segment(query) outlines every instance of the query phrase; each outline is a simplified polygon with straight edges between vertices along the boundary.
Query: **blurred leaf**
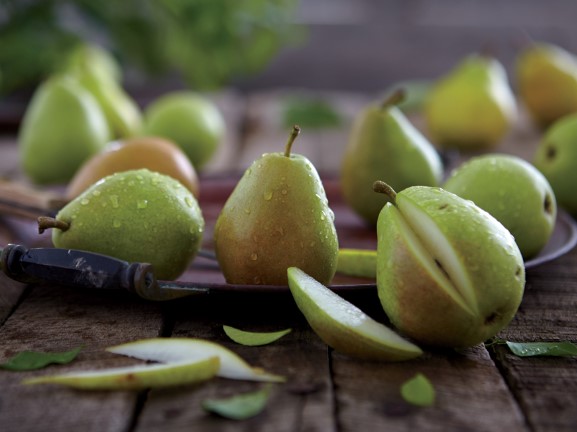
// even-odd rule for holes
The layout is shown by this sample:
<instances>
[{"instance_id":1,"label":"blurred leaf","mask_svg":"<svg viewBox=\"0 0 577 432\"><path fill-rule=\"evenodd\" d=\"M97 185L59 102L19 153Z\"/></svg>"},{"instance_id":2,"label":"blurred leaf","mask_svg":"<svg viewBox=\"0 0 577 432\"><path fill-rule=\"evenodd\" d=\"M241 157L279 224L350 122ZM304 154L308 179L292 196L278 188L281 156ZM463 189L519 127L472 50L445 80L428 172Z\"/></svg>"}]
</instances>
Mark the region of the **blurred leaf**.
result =
<instances>
[{"instance_id":1,"label":"blurred leaf","mask_svg":"<svg viewBox=\"0 0 577 432\"><path fill-rule=\"evenodd\" d=\"M284 127L289 128L296 124L306 129L319 129L336 127L342 125L342 117L329 103L321 99L317 99L301 97L292 97L285 100L284 104L283 121Z\"/></svg>"},{"instance_id":2,"label":"blurred leaf","mask_svg":"<svg viewBox=\"0 0 577 432\"><path fill-rule=\"evenodd\" d=\"M229 419L238 420L244 420L259 414L265 407L269 398L271 386L269 385L257 391L240 394L231 397L218 399L207 399L202 402L202 407L208 411Z\"/></svg>"},{"instance_id":3,"label":"blurred leaf","mask_svg":"<svg viewBox=\"0 0 577 432\"><path fill-rule=\"evenodd\" d=\"M435 390L428 378L419 372L412 378L405 382L401 387L401 394L404 400L414 405L426 407L433 405L435 398Z\"/></svg>"},{"instance_id":4,"label":"blurred leaf","mask_svg":"<svg viewBox=\"0 0 577 432\"><path fill-rule=\"evenodd\" d=\"M30 351L24 351L17 354L4 363L0 364L0 368L15 371L23 371L40 369L51 364L65 364L69 363L75 359L81 350L81 346L72 350L65 352L53 353Z\"/></svg>"}]
</instances>

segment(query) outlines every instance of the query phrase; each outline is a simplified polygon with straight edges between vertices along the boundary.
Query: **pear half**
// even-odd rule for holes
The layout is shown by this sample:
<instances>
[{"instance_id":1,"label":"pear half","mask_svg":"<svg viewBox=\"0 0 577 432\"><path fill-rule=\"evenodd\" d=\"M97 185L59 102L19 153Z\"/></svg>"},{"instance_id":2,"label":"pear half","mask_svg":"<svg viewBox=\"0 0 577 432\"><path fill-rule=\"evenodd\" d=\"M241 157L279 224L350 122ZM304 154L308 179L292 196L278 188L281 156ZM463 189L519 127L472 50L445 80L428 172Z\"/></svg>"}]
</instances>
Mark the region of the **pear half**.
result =
<instances>
[{"instance_id":1,"label":"pear half","mask_svg":"<svg viewBox=\"0 0 577 432\"><path fill-rule=\"evenodd\" d=\"M201 382L214 377L219 369L220 363L218 356L214 356L199 360L174 363L168 364L144 365L69 373L32 378L24 381L25 384L58 384L86 390L138 390L148 388L156 388L177 386Z\"/></svg>"},{"instance_id":2,"label":"pear half","mask_svg":"<svg viewBox=\"0 0 577 432\"><path fill-rule=\"evenodd\" d=\"M377 226L378 246L377 284L380 301L391 322L405 334L423 344L450 347L470 347L491 338L512 320L522 299L525 281L525 275L523 259L512 235L500 222L472 202L439 188L419 186L408 188L395 195L383 182L375 182L375 189L390 194L394 203L387 203L381 212Z\"/></svg>"},{"instance_id":3,"label":"pear half","mask_svg":"<svg viewBox=\"0 0 577 432\"><path fill-rule=\"evenodd\" d=\"M344 299L301 270L295 267L291 267L287 271L290 290L298 307L312 328L323 341L335 350L353 357L371 360L400 361L416 358L422 354L422 350L384 325L372 319L354 305Z\"/></svg>"}]
</instances>

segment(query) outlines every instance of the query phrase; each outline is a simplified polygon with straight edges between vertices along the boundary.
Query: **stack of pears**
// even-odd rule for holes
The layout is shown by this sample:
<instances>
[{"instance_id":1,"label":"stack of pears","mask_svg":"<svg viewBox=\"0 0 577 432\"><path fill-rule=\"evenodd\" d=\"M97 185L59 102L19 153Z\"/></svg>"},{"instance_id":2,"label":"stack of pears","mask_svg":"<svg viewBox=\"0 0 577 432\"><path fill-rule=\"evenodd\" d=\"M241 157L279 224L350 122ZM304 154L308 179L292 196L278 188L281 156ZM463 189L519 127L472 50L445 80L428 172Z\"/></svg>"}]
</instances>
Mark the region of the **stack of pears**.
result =
<instances>
[{"instance_id":1,"label":"stack of pears","mask_svg":"<svg viewBox=\"0 0 577 432\"><path fill-rule=\"evenodd\" d=\"M122 88L118 81L121 76L120 67L106 51L95 46L81 44L72 53L62 70L50 77L39 86L26 110L19 133L19 142L21 150L21 160L24 171L32 181L39 184L62 183L69 181L83 162L103 149L110 139L128 137L139 133L141 128L141 114L138 106Z\"/></svg>"},{"instance_id":2,"label":"stack of pears","mask_svg":"<svg viewBox=\"0 0 577 432\"><path fill-rule=\"evenodd\" d=\"M443 170L442 162L436 150L430 143L395 105L404 99L404 92L399 90L394 92L382 104L369 106L356 117L343 158L341 170L341 185L344 199L352 209L371 225L375 226L380 211L388 199L384 196L377 196L372 190L372 184L377 179L384 179L397 190L416 185L436 186L440 182Z\"/></svg>"},{"instance_id":3,"label":"stack of pears","mask_svg":"<svg viewBox=\"0 0 577 432\"><path fill-rule=\"evenodd\" d=\"M214 234L214 245L217 258L227 282L237 284L287 285L287 268L294 266L299 267L321 282L329 283L335 274L338 254L338 242L333 213L329 206L322 182L314 166L305 156L291 153L291 148L300 128L295 127L288 141L284 152L264 154L247 169L226 202L216 222Z\"/></svg>"},{"instance_id":4,"label":"stack of pears","mask_svg":"<svg viewBox=\"0 0 577 432\"><path fill-rule=\"evenodd\" d=\"M101 180L89 188L68 204L53 218L41 218L39 222L40 231L53 227L52 240L55 247L84 250L111 256L129 262L143 262L152 264L156 276L161 279L175 279L183 273L199 250L203 236L204 220L196 199L191 192L171 177L144 169L116 173Z\"/></svg>"},{"instance_id":5,"label":"stack of pears","mask_svg":"<svg viewBox=\"0 0 577 432\"><path fill-rule=\"evenodd\" d=\"M495 58L483 55L474 54L467 57L448 74L433 85L425 103L425 117L431 140L440 147L457 149L463 151L476 151L494 148L505 135L516 118L516 102L508 81L506 72L502 64Z\"/></svg>"}]
</instances>

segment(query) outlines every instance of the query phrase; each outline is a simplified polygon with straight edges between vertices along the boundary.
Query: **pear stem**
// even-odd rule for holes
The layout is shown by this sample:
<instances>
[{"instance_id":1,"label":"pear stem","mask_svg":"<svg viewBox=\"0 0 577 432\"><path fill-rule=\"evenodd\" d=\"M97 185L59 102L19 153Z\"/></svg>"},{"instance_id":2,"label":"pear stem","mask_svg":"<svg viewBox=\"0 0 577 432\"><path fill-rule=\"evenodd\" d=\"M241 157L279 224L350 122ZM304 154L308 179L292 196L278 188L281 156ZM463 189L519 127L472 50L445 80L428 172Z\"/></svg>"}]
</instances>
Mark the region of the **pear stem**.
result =
<instances>
[{"instance_id":1,"label":"pear stem","mask_svg":"<svg viewBox=\"0 0 577 432\"><path fill-rule=\"evenodd\" d=\"M390 199L393 204L397 203L396 202L396 193L393 188L384 182L379 180L378 180L373 183L373 190L378 193L382 193L387 195Z\"/></svg>"},{"instance_id":2,"label":"pear stem","mask_svg":"<svg viewBox=\"0 0 577 432\"><path fill-rule=\"evenodd\" d=\"M301 130L299 126L298 125L294 125L290 135L286 144L285 149L284 156L286 157L290 157L292 145L295 140L299 134Z\"/></svg>"},{"instance_id":3,"label":"pear stem","mask_svg":"<svg viewBox=\"0 0 577 432\"><path fill-rule=\"evenodd\" d=\"M37 222L38 220L38 231L40 235L47 229L52 229L50 228L59 229L62 231L66 231L70 228L70 224L64 221L60 220L51 217L43 216L39 216Z\"/></svg>"},{"instance_id":4,"label":"pear stem","mask_svg":"<svg viewBox=\"0 0 577 432\"><path fill-rule=\"evenodd\" d=\"M406 97L406 90L403 88L399 88L394 91L385 99L383 101L380 105L381 109L386 109L392 106L395 106L404 101Z\"/></svg>"}]
</instances>

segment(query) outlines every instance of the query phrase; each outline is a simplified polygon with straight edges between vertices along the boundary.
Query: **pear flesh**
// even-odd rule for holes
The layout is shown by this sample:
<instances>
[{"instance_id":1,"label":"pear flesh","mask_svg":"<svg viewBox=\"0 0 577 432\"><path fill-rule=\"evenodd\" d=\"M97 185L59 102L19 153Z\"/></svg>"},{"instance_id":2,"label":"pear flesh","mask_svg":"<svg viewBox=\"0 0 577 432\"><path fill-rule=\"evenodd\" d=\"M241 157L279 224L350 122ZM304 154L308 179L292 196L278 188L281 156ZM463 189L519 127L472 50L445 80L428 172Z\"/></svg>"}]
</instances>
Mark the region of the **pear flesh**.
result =
<instances>
[{"instance_id":1,"label":"pear flesh","mask_svg":"<svg viewBox=\"0 0 577 432\"><path fill-rule=\"evenodd\" d=\"M396 204L387 203L381 212L377 228L378 238L378 251L377 284L380 301L391 322L405 334L423 344L448 347L470 347L491 338L512 320L522 299L525 280L524 263L518 247L509 231L493 217L472 203L439 188L411 187L396 195Z\"/></svg>"},{"instance_id":2,"label":"pear flesh","mask_svg":"<svg viewBox=\"0 0 577 432\"><path fill-rule=\"evenodd\" d=\"M402 361L418 357L422 354L422 350L384 325L372 319L358 308L335 293L298 268L293 267L288 269L289 286L296 304L318 336L329 346L340 352L356 358L386 361Z\"/></svg>"}]
</instances>

